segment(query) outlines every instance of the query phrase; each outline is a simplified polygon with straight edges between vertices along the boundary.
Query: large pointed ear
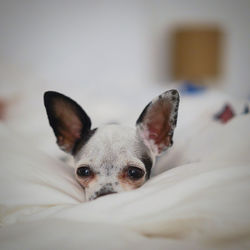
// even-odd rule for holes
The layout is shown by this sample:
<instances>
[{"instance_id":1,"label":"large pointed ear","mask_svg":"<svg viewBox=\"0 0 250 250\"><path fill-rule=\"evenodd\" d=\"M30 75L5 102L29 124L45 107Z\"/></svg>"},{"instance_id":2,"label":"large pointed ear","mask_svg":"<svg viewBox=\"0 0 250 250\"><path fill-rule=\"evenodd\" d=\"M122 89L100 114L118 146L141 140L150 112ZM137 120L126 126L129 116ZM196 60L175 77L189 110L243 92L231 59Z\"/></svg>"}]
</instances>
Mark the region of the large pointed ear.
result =
<instances>
[{"instance_id":1,"label":"large pointed ear","mask_svg":"<svg viewBox=\"0 0 250 250\"><path fill-rule=\"evenodd\" d=\"M173 144L172 138L177 121L178 108L179 104L179 95L177 90L169 90L160 95L147 105L136 122L138 135L140 136L144 143L151 151L155 156L161 153Z\"/></svg>"},{"instance_id":2,"label":"large pointed ear","mask_svg":"<svg viewBox=\"0 0 250 250\"><path fill-rule=\"evenodd\" d=\"M78 145L85 136L89 133L91 126L91 120L82 108L74 101L68 97L56 92L50 91L44 93L44 104L46 108L47 113L49 122L52 128L57 139L57 143L61 149L69 153L75 154L74 153Z\"/></svg>"}]
</instances>

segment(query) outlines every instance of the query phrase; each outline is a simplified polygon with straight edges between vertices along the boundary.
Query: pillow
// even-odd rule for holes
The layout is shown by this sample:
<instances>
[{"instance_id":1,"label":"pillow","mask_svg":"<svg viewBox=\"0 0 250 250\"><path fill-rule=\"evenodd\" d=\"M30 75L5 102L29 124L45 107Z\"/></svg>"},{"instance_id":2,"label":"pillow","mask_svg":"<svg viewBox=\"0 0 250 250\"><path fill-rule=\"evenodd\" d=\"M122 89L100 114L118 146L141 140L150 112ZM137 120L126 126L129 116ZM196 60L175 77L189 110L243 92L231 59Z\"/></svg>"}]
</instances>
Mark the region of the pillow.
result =
<instances>
[{"instance_id":1,"label":"pillow","mask_svg":"<svg viewBox=\"0 0 250 250\"><path fill-rule=\"evenodd\" d=\"M173 147L159 158L155 169L153 169L153 174L156 175L169 169L178 166L189 163L213 161L218 162L232 161L237 162L250 162L250 156L249 152L250 144L250 135L249 131L250 125L250 115L240 115L236 116L227 123L225 124L215 121L203 114L197 117L190 126L189 128L184 128L178 129L178 124L174 138L174 143Z\"/></svg>"}]
</instances>

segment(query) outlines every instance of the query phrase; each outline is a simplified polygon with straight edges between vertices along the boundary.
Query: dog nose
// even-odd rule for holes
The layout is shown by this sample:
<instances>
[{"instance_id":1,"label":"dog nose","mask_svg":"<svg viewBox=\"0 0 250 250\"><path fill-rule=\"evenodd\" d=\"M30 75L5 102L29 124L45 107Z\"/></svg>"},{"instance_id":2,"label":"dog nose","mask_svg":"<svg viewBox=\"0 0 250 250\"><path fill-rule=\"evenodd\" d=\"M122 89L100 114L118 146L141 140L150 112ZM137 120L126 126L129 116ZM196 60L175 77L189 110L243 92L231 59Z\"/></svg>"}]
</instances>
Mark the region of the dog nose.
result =
<instances>
[{"instance_id":1,"label":"dog nose","mask_svg":"<svg viewBox=\"0 0 250 250\"><path fill-rule=\"evenodd\" d=\"M105 191L107 192L102 192L97 195L95 199L96 199L103 196L116 193L117 192L109 191Z\"/></svg>"}]
</instances>

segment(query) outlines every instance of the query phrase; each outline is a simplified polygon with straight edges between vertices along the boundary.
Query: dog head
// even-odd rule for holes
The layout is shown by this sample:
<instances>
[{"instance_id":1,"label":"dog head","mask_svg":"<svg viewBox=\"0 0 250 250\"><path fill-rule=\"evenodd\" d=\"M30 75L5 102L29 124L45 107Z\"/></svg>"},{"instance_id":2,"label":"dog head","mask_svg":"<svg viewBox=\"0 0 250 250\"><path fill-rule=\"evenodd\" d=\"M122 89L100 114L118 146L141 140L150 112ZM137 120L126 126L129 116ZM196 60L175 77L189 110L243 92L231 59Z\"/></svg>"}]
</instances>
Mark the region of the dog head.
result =
<instances>
[{"instance_id":1,"label":"dog head","mask_svg":"<svg viewBox=\"0 0 250 250\"><path fill-rule=\"evenodd\" d=\"M57 92L49 91L44 94L44 102L50 124L57 139L57 143L62 150L73 155L75 164L75 174L78 181L84 188L87 200L92 200L101 196L133 189L140 187L150 176L151 169L155 161L156 156L160 154L173 144L172 140L174 131L176 125L179 101L179 93L175 90L169 90L156 98L147 105L139 117L136 123L136 129L114 124L104 126L92 129L90 119L84 110L73 100Z\"/></svg>"}]
</instances>

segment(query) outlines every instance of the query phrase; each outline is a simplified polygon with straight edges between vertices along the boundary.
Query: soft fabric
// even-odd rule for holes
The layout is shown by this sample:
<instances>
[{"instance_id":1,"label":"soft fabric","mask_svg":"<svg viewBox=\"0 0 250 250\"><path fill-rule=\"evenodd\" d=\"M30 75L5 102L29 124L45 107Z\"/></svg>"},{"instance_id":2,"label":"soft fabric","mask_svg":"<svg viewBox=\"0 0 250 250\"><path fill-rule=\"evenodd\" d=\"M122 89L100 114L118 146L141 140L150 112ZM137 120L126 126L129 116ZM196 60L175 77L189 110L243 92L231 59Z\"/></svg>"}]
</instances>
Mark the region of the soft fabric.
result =
<instances>
[{"instance_id":1,"label":"soft fabric","mask_svg":"<svg viewBox=\"0 0 250 250\"><path fill-rule=\"evenodd\" d=\"M175 138L175 146L160 159L155 170L155 176L142 187L134 191L106 196L91 202L84 202L84 192L73 176L73 169L55 158L41 152L33 147L15 132L2 124L0 128L0 150L1 164L0 187L0 212L1 216L0 243L0 249L138 249L246 249L250 247L250 156L249 152L250 144L250 115L237 116L225 125L220 124L210 120L203 119L197 115L188 131L184 131L184 126L180 126ZM169 167L177 167L164 171Z\"/></svg>"}]
</instances>

